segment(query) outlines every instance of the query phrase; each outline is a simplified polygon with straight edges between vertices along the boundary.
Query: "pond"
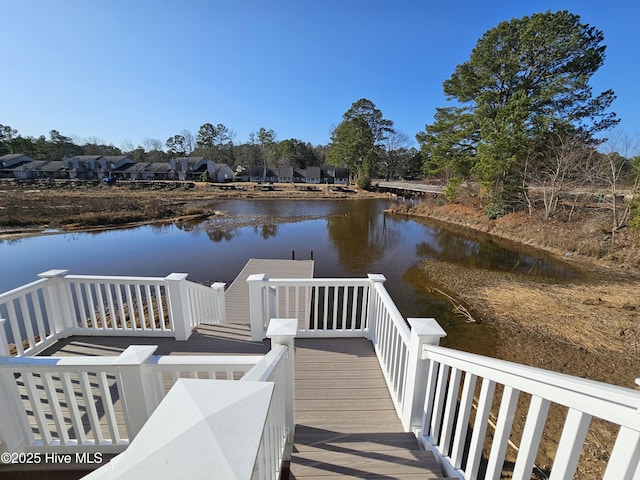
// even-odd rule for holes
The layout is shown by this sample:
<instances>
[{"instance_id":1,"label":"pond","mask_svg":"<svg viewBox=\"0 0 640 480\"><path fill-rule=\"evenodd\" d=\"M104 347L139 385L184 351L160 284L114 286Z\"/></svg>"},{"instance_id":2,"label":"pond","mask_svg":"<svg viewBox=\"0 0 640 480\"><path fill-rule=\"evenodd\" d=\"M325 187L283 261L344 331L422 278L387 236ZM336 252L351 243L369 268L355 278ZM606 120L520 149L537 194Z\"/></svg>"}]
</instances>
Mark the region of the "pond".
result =
<instances>
[{"instance_id":1,"label":"pond","mask_svg":"<svg viewBox=\"0 0 640 480\"><path fill-rule=\"evenodd\" d=\"M0 293L35 280L38 273L51 269L67 269L73 274L164 276L173 272L187 272L191 281L210 283L214 281L231 282L250 258L290 259L295 251L295 259L309 259L313 254L316 277L362 277L369 273L382 273L387 279L386 286L404 317L435 317L448 333L444 345L488 355L495 350L497 338L490 326L467 323L464 318L452 313L450 303L429 293L429 280L416 265L423 259L460 263L476 268L510 270L528 274L570 279L576 277L577 272L540 254L523 251L516 246L499 245L487 237L457 233L427 222L386 213L389 203L385 200L305 200L221 200L215 207L221 214L206 221L143 226L134 228L81 233L53 234L0 242Z\"/></svg>"}]
</instances>

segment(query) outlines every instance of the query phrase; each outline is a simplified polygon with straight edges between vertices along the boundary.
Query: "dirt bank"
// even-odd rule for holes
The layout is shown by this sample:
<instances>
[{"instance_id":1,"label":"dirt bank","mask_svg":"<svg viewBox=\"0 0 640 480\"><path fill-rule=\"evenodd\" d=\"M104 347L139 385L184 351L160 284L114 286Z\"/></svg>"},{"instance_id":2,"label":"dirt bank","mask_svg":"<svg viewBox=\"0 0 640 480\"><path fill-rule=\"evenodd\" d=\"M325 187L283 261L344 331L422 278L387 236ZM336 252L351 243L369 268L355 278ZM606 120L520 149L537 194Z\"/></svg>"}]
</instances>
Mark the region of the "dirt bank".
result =
<instances>
[{"instance_id":1,"label":"dirt bank","mask_svg":"<svg viewBox=\"0 0 640 480\"><path fill-rule=\"evenodd\" d=\"M634 387L633 380L640 375L638 344L640 336L640 251L637 232L623 231L618 236L615 247L611 247L610 240L600 226L604 219L594 216L569 223L560 219L546 220L518 213L490 221L480 211L461 205L402 207L393 208L398 213L427 217L446 224L447 228L461 228L493 235L499 244L503 239L538 248L581 271L578 280L558 281L508 272L481 270L439 261L423 261L420 267L434 285L468 309L476 319L496 325L501 338L495 357L629 387Z\"/></svg>"},{"instance_id":2,"label":"dirt bank","mask_svg":"<svg viewBox=\"0 0 640 480\"><path fill-rule=\"evenodd\" d=\"M607 210L592 211L570 215L563 211L549 219L544 219L540 212L530 216L524 212L516 212L494 220L488 219L480 209L460 204L434 205L422 204L415 207L397 205L391 208L395 213L428 218L454 226L489 234L493 236L544 250L574 263L581 263L591 266L595 265L612 270L640 273L640 231L625 228L616 232L614 237L608 227L611 222L610 214Z\"/></svg>"},{"instance_id":3,"label":"dirt bank","mask_svg":"<svg viewBox=\"0 0 640 480\"><path fill-rule=\"evenodd\" d=\"M435 285L467 308L478 321L496 324L505 342L499 342L499 351L495 352L496 357L630 387L636 377L640 376L640 360L638 354L640 315L640 278L627 275L604 275L598 271L583 282L555 283L511 273L473 269L444 262L423 261L420 267Z\"/></svg>"},{"instance_id":4,"label":"dirt bank","mask_svg":"<svg viewBox=\"0 0 640 480\"><path fill-rule=\"evenodd\" d=\"M384 196L379 194L358 190L354 187L333 190L330 186L318 185L308 189L288 184L276 184L267 188L251 183L236 184L237 189L224 189L212 184L197 182L184 183L178 182L156 182L150 183L122 182L111 186L69 182L43 183L20 183L13 181L3 181L0 185L0 239L18 236L36 235L52 229L66 231L118 228L158 221L179 221L217 216L216 205L219 200L260 198L283 199L339 199L372 198Z\"/></svg>"}]
</instances>

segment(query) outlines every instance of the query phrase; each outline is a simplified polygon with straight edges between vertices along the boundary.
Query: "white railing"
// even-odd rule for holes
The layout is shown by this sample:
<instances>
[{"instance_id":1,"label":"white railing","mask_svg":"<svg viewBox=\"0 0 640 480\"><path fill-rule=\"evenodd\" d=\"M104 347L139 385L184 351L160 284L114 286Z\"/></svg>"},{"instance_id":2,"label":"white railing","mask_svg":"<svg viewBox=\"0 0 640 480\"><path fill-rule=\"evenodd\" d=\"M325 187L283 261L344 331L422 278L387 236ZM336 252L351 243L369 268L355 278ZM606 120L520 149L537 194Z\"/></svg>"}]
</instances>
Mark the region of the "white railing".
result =
<instances>
[{"instance_id":1,"label":"white railing","mask_svg":"<svg viewBox=\"0 0 640 480\"><path fill-rule=\"evenodd\" d=\"M509 478L530 479L545 430L550 408L561 408L560 422L564 424L550 472L549 479L573 479L593 419L602 419L618 430L617 439L606 463L605 480L636 479L640 474L640 393L633 390L436 346L423 347L428 374L425 389L424 415L422 421L417 425L418 437L441 457L448 474L465 479L477 478L482 465L485 480L500 478L515 419L522 419L517 455ZM492 408L497 408L497 419L494 424L490 417ZM488 459L483 463L483 450L490 443ZM493 423L492 436L488 435L488 426Z\"/></svg>"},{"instance_id":2,"label":"white railing","mask_svg":"<svg viewBox=\"0 0 640 480\"><path fill-rule=\"evenodd\" d=\"M606 465L605 480L640 478L640 392L436 346L445 333L433 319L404 319L384 288L382 275L371 275L366 279L266 279L262 274L249 279L252 334L262 341L269 318L289 316L297 320L270 320L266 336L272 338L273 350L265 357L153 357L154 347L131 347L119 357L49 358L10 358L6 341L0 341L3 356L0 360L0 429L4 449L42 451L55 447L63 451L121 452L138 432L178 378L252 382L271 384L251 466L255 478L277 478L283 461L290 455L294 429L293 336L366 337L371 340L404 430L415 432L420 441L438 455L447 474L463 479L500 477L506 465L512 465L511 478L529 479L545 433L549 413L561 409L563 428L550 469L550 480L574 478L588 433L601 419L618 432ZM190 285L180 273L162 279L61 276L65 273L53 271L40 280L0 296L0 311L8 320L0 321L14 337L26 339L15 346L17 356L40 350L57 335L94 329L110 335L125 331L151 332L151 319L161 333L160 323L180 318L191 319L197 314L216 319L221 302L208 304L206 287ZM504 463L515 439L518 451ZM185 321L183 334L194 324ZM22 325L17 318L30 320Z\"/></svg>"},{"instance_id":3,"label":"white railing","mask_svg":"<svg viewBox=\"0 0 640 480\"><path fill-rule=\"evenodd\" d=\"M369 275L369 279L266 279L262 274L249 279L252 329L260 341L264 336L264 318L282 313L300 317L298 335L325 337L367 336L372 342L398 415L406 431L415 431L423 444L434 450L448 474L462 479L483 478L497 479L501 475L507 446L511 441L511 426L520 391L532 396L528 410L518 414L525 421L512 478L530 479L550 404L567 409L564 431L557 450L549 479L573 479L592 416L611 423L620 431L607 465L605 480L640 478L640 393L630 390L439 347L439 340L446 334L434 319L404 319L384 287L383 275ZM503 391L502 397L493 402L500 405L491 442L486 434L495 391ZM348 285L362 289L364 299L355 306L351 303L353 296L339 289ZM482 460L483 448L491 447L488 459ZM355 317L357 328L344 328ZM478 399L472 410L475 395Z\"/></svg>"},{"instance_id":4,"label":"white railing","mask_svg":"<svg viewBox=\"0 0 640 480\"><path fill-rule=\"evenodd\" d=\"M0 295L0 319L5 319L4 329L0 323L0 355L20 356L37 354L59 339L72 335L172 336L178 340L187 340L193 330L199 323L223 323L225 319L224 284L216 283L210 288L186 280L187 274L172 274L166 277L131 277L66 275L66 270L53 270L39 274L40 280Z\"/></svg>"},{"instance_id":5,"label":"white railing","mask_svg":"<svg viewBox=\"0 0 640 480\"><path fill-rule=\"evenodd\" d=\"M105 453L121 452L135 436L178 378L221 379L238 380L261 360L262 356L153 356L156 346L131 346L118 357L0 357L0 394L3 398L0 414L0 429L5 447L10 451L48 452L52 450L71 453L80 450L93 450Z\"/></svg>"},{"instance_id":6,"label":"white railing","mask_svg":"<svg viewBox=\"0 0 640 480\"><path fill-rule=\"evenodd\" d=\"M370 298L370 323L373 327L368 337L372 342L393 402L405 430L410 431L412 423L418 415L424 398L418 386L424 381L424 373L420 362L421 348L428 344L437 345L446 334L434 319L408 319L408 325L383 285L385 278L381 275L368 275L373 285Z\"/></svg>"},{"instance_id":7,"label":"white railing","mask_svg":"<svg viewBox=\"0 0 640 480\"><path fill-rule=\"evenodd\" d=\"M323 279L319 278L303 279L267 279L263 274L249 276L250 317L253 340L263 340L270 318L297 318L299 322L297 337L358 336L365 336L368 328L368 301L371 282L367 279Z\"/></svg>"},{"instance_id":8,"label":"white railing","mask_svg":"<svg viewBox=\"0 0 640 480\"><path fill-rule=\"evenodd\" d=\"M383 285L386 279L383 275L371 274L365 279L346 278L342 279L268 279L262 274L249 276L250 314L253 340L262 340L265 336L266 326L269 318L278 317L299 318L297 337L366 337L372 341L396 410L407 430L423 399L418 391L414 392L415 376L422 373L418 368L418 348L424 344L437 344L440 338L446 335L433 319L412 319L415 328L411 330ZM412 342L416 344L411 351Z\"/></svg>"},{"instance_id":9,"label":"white railing","mask_svg":"<svg viewBox=\"0 0 640 480\"><path fill-rule=\"evenodd\" d=\"M284 462L290 459L294 432L293 345L297 319L273 319L267 332L272 341L272 350L253 365L239 381L200 379L178 379L127 449L109 462L85 477L92 480L135 478L245 478L255 480L279 480ZM235 374L230 371L227 378Z\"/></svg>"}]
</instances>

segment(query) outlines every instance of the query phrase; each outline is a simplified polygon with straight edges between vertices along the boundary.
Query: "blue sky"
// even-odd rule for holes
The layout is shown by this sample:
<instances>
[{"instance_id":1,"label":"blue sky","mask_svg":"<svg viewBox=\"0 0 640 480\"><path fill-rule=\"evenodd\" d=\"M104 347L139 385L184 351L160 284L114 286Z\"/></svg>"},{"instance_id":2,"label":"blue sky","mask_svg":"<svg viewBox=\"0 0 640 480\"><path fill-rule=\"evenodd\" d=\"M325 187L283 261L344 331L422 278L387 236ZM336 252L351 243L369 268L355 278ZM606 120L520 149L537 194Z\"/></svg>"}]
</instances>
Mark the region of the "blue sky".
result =
<instances>
[{"instance_id":1,"label":"blue sky","mask_svg":"<svg viewBox=\"0 0 640 480\"><path fill-rule=\"evenodd\" d=\"M441 84L466 59L482 34L502 21L542 11L568 10L604 32L607 55L604 65L591 81L595 94L612 87L618 97L612 108L622 120L617 132L632 138L640 138L640 106L638 90L640 42L637 32L640 4L633 1L611 0L606 2L525 0L491 1L464 0L455 2L350 0L294 1L170 0L2 0L0 103L0 124L13 126L24 136L46 135L53 128L81 143L93 136L118 147L129 141L137 147L146 138L164 140L186 128L195 134L202 123L224 123L236 133L235 142L244 142L261 127L275 130L278 140L296 138L316 144L328 144L331 130L354 101L367 97L410 138L432 121L436 107L447 105Z\"/></svg>"}]
</instances>

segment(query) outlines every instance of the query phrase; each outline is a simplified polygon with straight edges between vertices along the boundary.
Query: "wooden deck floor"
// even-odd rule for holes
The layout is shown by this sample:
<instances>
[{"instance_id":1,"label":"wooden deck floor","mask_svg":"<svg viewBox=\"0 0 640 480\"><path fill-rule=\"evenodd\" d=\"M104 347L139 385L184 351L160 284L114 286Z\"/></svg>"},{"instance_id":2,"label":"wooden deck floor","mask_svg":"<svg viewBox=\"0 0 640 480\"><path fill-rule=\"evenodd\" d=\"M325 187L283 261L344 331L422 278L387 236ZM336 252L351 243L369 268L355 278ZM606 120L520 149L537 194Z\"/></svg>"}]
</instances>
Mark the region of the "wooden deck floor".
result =
<instances>
[{"instance_id":1,"label":"wooden deck floor","mask_svg":"<svg viewBox=\"0 0 640 480\"><path fill-rule=\"evenodd\" d=\"M225 291L226 313L228 323L249 323L249 315L248 284L246 280L251 274L265 274L267 278L313 278L314 261L310 260L299 261L291 260L250 259L243 269Z\"/></svg>"},{"instance_id":2,"label":"wooden deck floor","mask_svg":"<svg viewBox=\"0 0 640 480\"><path fill-rule=\"evenodd\" d=\"M391 479L437 479L442 477L433 455L420 449L414 436L404 432L397 416L371 343L361 338L343 339L297 339L295 350L295 412L296 426L294 450L290 466L289 479L312 480L335 478L349 479L362 478ZM201 325L186 343L167 338L113 337L72 337L59 342L44 353L53 356L80 355L117 355L132 344L158 345L157 353L163 355L214 354L263 354L269 351L270 341L251 342L249 326L238 324Z\"/></svg>"},{"instance_id":3,"label":"wooden deck floor","mask_svg":"<svg viewBox=\"0 0 640 480\"><path fill-rule=\"evenodd\" d=\"M294 450L290 466L290 478L310 480L331 478L352 479L370 478L385 479L432 479L443 478L433 454L420 449L413 434L403 432L371 343L365 339L296 339L295 372L296 426Z\"/></svg>"}]
</instances>

